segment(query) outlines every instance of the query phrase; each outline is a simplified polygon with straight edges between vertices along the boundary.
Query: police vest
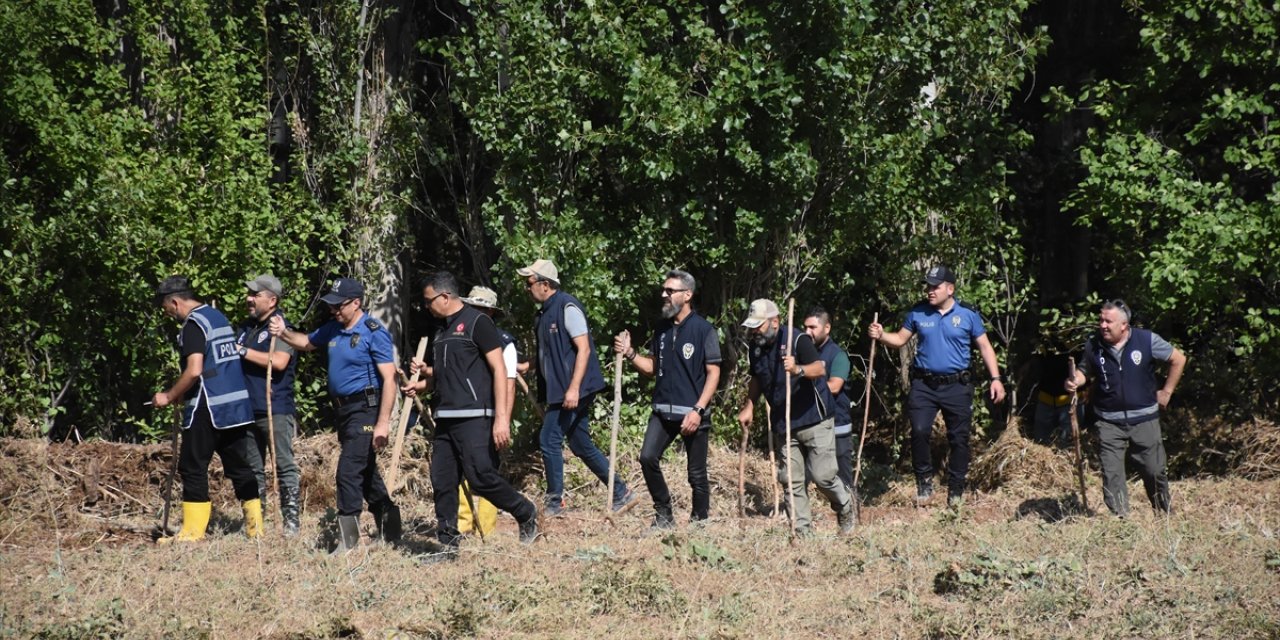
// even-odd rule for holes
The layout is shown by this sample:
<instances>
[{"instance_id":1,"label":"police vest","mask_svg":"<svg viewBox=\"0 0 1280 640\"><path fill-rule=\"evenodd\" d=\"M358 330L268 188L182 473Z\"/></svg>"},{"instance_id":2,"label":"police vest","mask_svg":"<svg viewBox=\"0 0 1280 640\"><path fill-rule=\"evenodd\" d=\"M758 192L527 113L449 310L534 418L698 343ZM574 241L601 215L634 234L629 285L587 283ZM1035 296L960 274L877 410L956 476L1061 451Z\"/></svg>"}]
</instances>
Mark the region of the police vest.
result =
<instances>
[{"instance_id":1,"label":"police vest","mask_svg":"<svg viewBox=\"0 0 1280 640\"><path fill-rule=\"evenodd\" d=\"M476 322L493 322L489 318L469 305L464 305L463 309L446 320L444 327L437 332L432 349L432 362L435 384L435 398L434 417L441 419L494 416L493 374L484 355L473 339Z\"/></svg>"},{"instance_id":2,"label":"police vest","mask_svg":"<svg viewBox=\"0 0 1280 640\"><path fill-rule=\"evenodd\" d=\"M1096 413L1121 414L1119 419L1106 421L1126 425L1132 425L1151 420L1158 412L1157 388L1152 351L1152 333L1148 330L1133 328L1118 358L1113 353L1110 347L1096 334L1086 342L1085 356L1093 373L1091 400Z\"/></svg>"},{"instance_id":3,"label":"police vest","mask_svg":"<svg viewBox=\"0 0 1280 640\"><path fill-rule=\"evenodd\" d=\"M291 357L289 363L283 372L272 372L271 409L275 415L289 415L295 412L293 391L297 358ZM267 368L245 360L241 364L244 373L245 385L253 405L255 415L265 416L267 409L266 382ZM277 310L265 321L257 322L253 319L246 320L240 327L237 343L251 350L269 353L271 337L267 330L270 317L279 316L283 319L283 314ZM286 320L286 327L292 327Z\"/></svg>"},{"instance_id":4,"label":"police vest","mask_svg":"<svg viewBox=\"0 0 1280 640\"><path fill-rule=\"evenodd\" d=\"M683 420L688 413L693 411L706 383L706 360L705 345L709 334L715 334L715 328L697 313L690 313L683 322L677 325L673 320L667 320L654 337L650 349L655 361L654 373L655 379L653 410L666 420ZM704 426L711 426L709 420L703 420Z\"/></svg>"},{"instance_id":5,"label":"police vest","mask_svg":"<svg viewBox=\"0 0 1280 640\"><path fill-rule=\"evenodd\" d=\"M538 375L540 400L549 404L559 404L563 402L565 394L571 381L577 352L565 326L565 309L570 306L577 307L586 317L586 312L580 301L565 292L557 291L545 302L536 317L535 324L538 347ZM587 334L589 352L586 371L579 389L579 398L585 398L606 388L605 382L597 355L594 341L589 330Z\"/></svg>"},{"instance_id":6,"label":"police vest","mask_svg":"<svg viewBox=\"0 0 1280 640\"><path fill-rule=\"evenodd\" d=\"M186 323L196 323L205 337L204 368L199 377L199 388L194 397L184 408L184 428L190 428L202 398L207 401L214 428L223 429L240 426L254 421L253 407L246 389L240 358L232 327L224 315L211 307L204 305L196 308L187 316Z\"/></svg>"},{"instance_id":7,"label":"police vest","mask_svg":"<svg viewBox=\"0 0 1280 640\"><path fill-rule=\"evenodd\" d=\"M786 374L782 362L783 348L787 327L780 327L778 336L772 345L762 347L753 345L750 352L750 368L752 376L756 378L772 410L773 428L779 434L785 433ZM792 432L820 423L832 415L832 398L824 375L814 379L809 379L803 376L791 376L791 404ZM805 334L794 330L792 349Z\"/></svg>"},{"instance_id":8,"label":"police vest","mask_svg":"<svg viewBox=\"0 0 1280 640\"><path fill-rule=\"evenodd\" d=\"M850 434L852 421L851 412L851 402L847 394L848 386L848 379L839 394L833 394L832 408L838 435ZM833 363L842 350L833 340L828 339L819 350L819 356L825 365L828 379L832 370ZM839 430L842 426L845 430Z\"/></svg>"}]
</instances>

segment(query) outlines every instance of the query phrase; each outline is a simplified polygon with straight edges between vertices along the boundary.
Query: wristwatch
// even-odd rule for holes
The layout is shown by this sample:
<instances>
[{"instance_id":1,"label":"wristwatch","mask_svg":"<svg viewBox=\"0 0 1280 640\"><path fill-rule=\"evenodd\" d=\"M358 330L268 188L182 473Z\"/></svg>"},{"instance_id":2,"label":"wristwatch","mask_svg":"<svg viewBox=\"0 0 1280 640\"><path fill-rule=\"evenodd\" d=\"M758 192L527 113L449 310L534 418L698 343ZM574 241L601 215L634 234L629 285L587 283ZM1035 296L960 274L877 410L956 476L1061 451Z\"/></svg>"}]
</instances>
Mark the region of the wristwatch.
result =
<instances>
[{"instance_id":1,"label":"wristwatch","mask_svg":"<svg viewBox=\"0 0 1280 640\"><path fill-rule=\"evenodd\" d=\"M710 409L706 408L695 404L694 409L702 418L710 418Z\"/></svg>"},{"instance_id":2,"label":"wristwatch","mask_svg":"<svg viewBox=\"0 0 1280 640\"><path fill-rule=\"evenodd\" d=\"M991 383L992 382L998 382L1004 383L1006 378L1002 375L997 375L990 378Z\"/></svg>"}]
</instances>

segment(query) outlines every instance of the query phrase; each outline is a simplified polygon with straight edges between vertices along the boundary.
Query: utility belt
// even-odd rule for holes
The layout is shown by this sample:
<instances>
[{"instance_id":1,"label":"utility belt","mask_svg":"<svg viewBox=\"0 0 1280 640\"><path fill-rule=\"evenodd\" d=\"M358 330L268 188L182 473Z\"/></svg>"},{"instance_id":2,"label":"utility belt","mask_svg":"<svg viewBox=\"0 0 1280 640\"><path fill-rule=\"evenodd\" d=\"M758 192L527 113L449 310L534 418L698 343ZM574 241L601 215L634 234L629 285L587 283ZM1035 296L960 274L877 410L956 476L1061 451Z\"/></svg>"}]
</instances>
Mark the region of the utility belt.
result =
<instances>
[{"instance_id":1,"label":"utility belt","mask_svg":"<svg viewBox=\"0 0 1280 640\"><path fill-rule=\"evenodd\" d=\"M913 369L910 377L914 380L923 380L930 388L935 389L943 385L958 383L963 384L970 384L972 380L971 372L967 370L945 375L937 374L920 369Z\"/></svg>"},{"instance_id":2,"label":"utility belt","mask_svg":"<svg viewBox=\"0 0 1280 640\"><path fill-rule=\"evenodd\" d=\"M367 387L359 392L345 396L339 396L332 399L332 404L334 408L344 408L359 403L364 403L367 407L372 408L378 407L380 403L380 390L376 387Z\"/></svg>"},{"instance_id":3,"label":"utility belt","mask_svg":"<svg viewBox=\"0 0 1280 640\"><path fill-rule=\"evenodd\" d=\"M1038 393L1038 402L1055 407L1060 407L1069 405L1071 396L1067 394L1056 396L1042 391Z\"/></svg>"}]
</instances>

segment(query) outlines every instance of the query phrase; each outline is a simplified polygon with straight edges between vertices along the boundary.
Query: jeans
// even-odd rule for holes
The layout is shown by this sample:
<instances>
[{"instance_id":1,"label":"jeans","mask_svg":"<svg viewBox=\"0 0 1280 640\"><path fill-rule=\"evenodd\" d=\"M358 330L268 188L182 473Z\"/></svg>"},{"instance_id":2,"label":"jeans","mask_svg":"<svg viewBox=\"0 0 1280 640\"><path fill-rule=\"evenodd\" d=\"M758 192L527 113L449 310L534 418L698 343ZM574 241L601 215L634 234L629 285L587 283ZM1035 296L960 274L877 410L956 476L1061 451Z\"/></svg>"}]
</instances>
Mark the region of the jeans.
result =
<instances>
[{"instance_id":1,"label":"jeans","mask_svg":"<svg viewBox=\"0 0 1280 640\"><path fill-rule=\"evenodd\" d=\"M248 434L246 445L255 451L257 456L249 455L248 459L252 468L262 495L265 495L269 487L266 481L265 465L269 452L269 430L274 432L277 477L282 491L299 487L300 471L295 461L293 451L293 443L296 427L295 415L291 414L274 414L272 429L268 428L266 416L257 417L252 425L247 426Z\"/></svg>"},{"instance_id":2,"label":"jeans","mask_svg":"<svg viewBox=\"0 0 1280 640\"><path fill-rule=\"evenodd\" d=\"M934 420L939 410L942 412L950 451L948 457L948 488L951 495L963 494L970 460L970 431L973 389L972 384L951 383L932 388L923 380L917 379L912 381L907 404L907 411L912 427L911 439L913 470L918 480L931 478L935 472L932 462L931 440Z\"/></svg>"},{"instance_id":3,"label":"jeans","mask_svg":"<svg viewBox=\"0 0 1280 640\"><path fill-rule=\"evenodd\" d=\"M591 438L589 420L591 406L595 396L594 394L580 400L578 407L572 410L564 409L561 404L548 405L540 433L540 444L547 483L546 498L548 504L562 500L564 490L563 479L563 446L566 439L571 451L585 463L588 469L607 487L609 463L607 458L594 443ZM619 475L615 473L613 501L617 502L628 493L627 487Z\"/></svg>"},{"instance_id":4,"label":"jeans","mask_svg":"<svg viewBox=\"0 0 1280 640\"><path fill-rule=\"evenodd\" d=\"M787 454L790 458L791 476L788 482L786 457L780 459L777 472L779 481L790 490L795 507L794 522L797 530L807 529L812 522L806 478L806 468L811 472L813 480L820 492L826 496L835 512L840 513L849 505L850 493L838 477L835 456L835 438L833 429L834 419L830 418L821 423L793 432ZM778 448L782 450L785 436L774 431L773 435Z\"/></svg>"},{"instance_id":5,"label":"jeans","mask_svg":"<svg viewBox=\"0 0 1280 640\"><path fill-rule=\"evenodd\" d=\"M209 502L208 467L214 453L217 453L223 464L224 475L232 482L236 497L242 501L259 498L258 486L253 474L251 459L257 452L246 445L247 431L244 426L215 430L206 403L204 405L195 411L191 426L182 432L179 459L179 470L182 480L182 501L187 502Z\"/></svg>"},{"instance_id":6,"label":"jeans","mask_svg":"<svg viewBox=\"0 0 1280 640\"><path fill-rule=\"evenodd\" d=\"M536 507L507 482L498 471L498 452L492 440L492 417L478 417L459 419L438 419L432 443L432 457L430 463L430 475L433 489L438 539L446 545L458 546L461 535L457 528L459 504L458 495L461 481L465 479L474 496L484 498L500 509L512 514L519 523L536 517Z\"/></svg>"},{"instance_id":7,"label":"jeans","mask_svg":"<svg viewBox=\"0 0 1280 640\"><path fill-rule=\"evenodd\" d=\"M692 520L706 520L709 514L710 489L707 468L709 425L704 419L705 428L701 428L690 436L682 436L680 428L682 420L665 420L655 412L650 417L640 455L640 462L646 484L657 510L661 513L670 511L670 493L661 470L661 460L664 452L678 437L682 437L687 455L687 466L688 480L692 490Z\"/></svg>"},{"instance_id":8,"label":"jeans","mask_svg":"<svg viewBox=\"0 0 1280 640\"><path fill-rule=\"evenodd\" d=\"M1104 489L1104 500L1109 509L1117 515L1124 516L1130 511L1127 490L1126 455L1136 466L1152 506L1159 511L1168 511L1170 506L1170 494L1166 468L1166 455L1163 444L1159 418L1133 425L1119 425L1099 420L1097 424L1101 448L1101 461Z\"/></svg>"},{"instance_id":9,"label":"jeans","mask_svg":"<svg viewBox=\"0 0 1280 640\"><path fill-rule=\"evenodd\" d=\"M338 438L341 447L336 474L337 509L340 516L359 515L363 509L363 503L367 502L371 510L391 503L386 487L378 471L373 445L373 433L379 409L358 402L339 408L339 421Z\"/></svg>"}]
</instances>

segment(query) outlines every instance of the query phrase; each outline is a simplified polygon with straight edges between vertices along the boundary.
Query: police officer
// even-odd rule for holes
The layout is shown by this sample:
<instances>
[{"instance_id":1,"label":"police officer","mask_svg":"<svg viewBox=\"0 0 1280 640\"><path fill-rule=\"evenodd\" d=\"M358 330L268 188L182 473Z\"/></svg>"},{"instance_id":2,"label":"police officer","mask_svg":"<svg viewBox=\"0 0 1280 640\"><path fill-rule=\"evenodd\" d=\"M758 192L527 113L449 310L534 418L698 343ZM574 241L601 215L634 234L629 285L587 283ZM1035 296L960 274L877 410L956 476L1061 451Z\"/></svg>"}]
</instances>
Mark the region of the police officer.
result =
<instances>
[{"instance_id":1,"label":"police officer","mask_svg":"<svg viewBox=\"0 0 1280 640\"><path fill-rule=\"evenodd\" d=\"M308 352L325 347L328 355L328 391L339 415L338 437L341 449L336 475L339 539L338 554L353 549L359 545L358 519L365 501L378 524L378 534L384 541L397 542L402 534L400 511L391 499L376 466L375 448L385 447L390 431L390 417L397 393L391 336L386 328L363 311L363 286L352 278L338 278L322 299L334 318L308 335L286 328L283 317L275 316L270 319L268 331L295 349Z\"/></svg>"},{"instance_id":2,"label":"police officer","mask_svg":"<svg viewBox=\"0 0 1280 640\"><path fill-rule=\"evenodd\" d=\"M1077 370L1065 385L1069 392L1087 385L1091 388L1090 401L1097 417L1105 502L1114 514L1124 518L1129 512L1125 465L1126 454L1136 462L1148 497L1154 509L1168 513L1171 507L1166 462L1158 411L1167 406L1186 366L1186 356L1156 333L1130 326L1131 311L1123 301L1113 300L1103 304L1100 312L1098 332L1086 342L1083 371ZM1163 385L1156 385L1155 361L1169 362L1169 373Z\"/></svg>"},{"instance_id":3,"label":"police officer","mask_svg":"<svg viewBox=\"0 0 1280 640\"><path fill-rule=\"evenodd\" d=\"M780 450L784 443L786 428L787 376L793 376L791 386L791 442L785 443L790 462L791 477L787 477L786 459L779 459L778 480L788 489L795 506L794 525L798 534L810 535L811 515L806 478L807 468L820 492L826 496L837 515L841 534L852 533L854 525L854 507L849 491L838 477L835 450L833 400L825 379L826 369L811 336L804 332L780 327L778 307L768 299L757 299L750 304L748 317L741 324L748 329L750 345L749 359L751 375L745 404L737 417L744 430L753 422L755 401L763 394L773 411L773 434ZM783 331L794 336L789 345Z\"/></svg>"},{"instance_id":4,"label":"police officer","mask_svg":"<svg viewBox=\"0 0 1280 640\"><path fill-rule=\"evenodd\" d=\"M978 312L955 298L955 275L945 266L937 265L925 273L926 300L909 309L900 331L885 334L882 324L872 322L867 331L871 338L893 348L901 348L915 335L919 335L919 342L913 364L907 410L912 426L912 456L917 485L917 502L924 502L932 496L934 469L932 465L930 441L935 417L940 410L944 419L950 451L948 463L948 506L955 507L962 502L970 459L970 425L972 414L973 386L969 370L971 344L976 344L991 381L990 398L997 404L1003 401L1005 392L996 357Z\"/></svg>"},{"instance_id":5,"label":"police officer","mask_svg":"<svg viewBox=\"0 0 1280 640\"><path fill-rule=\"evenodd\" d=\"M274 354L270 353L271 337L267 328L271 317L283 315L277 306L283 290L280 281L271 274L262 274L246 282L247 291L246 302L248 316L238 329L237 342L241 356L245 382L254 410L254 423L247 428L257 456L248 456L251 461L265 462L269 448L268 439L274 436L275 462L279 488L280 509L286 535L296 535L299 529L300 472L293 455L293 444L296 428L293 388L296 364L293 348L281 341L277 343ZM265 497L267 489L263 463L253 467L261 496ZM272 368L271 389L271 414L272 424L268 425L267 406L267 366Z\"/></svg>"},{"instance_id":6,"label":"police officer","mask_svg":"<svg viewBox=\"0 0 1280 640\"><path fill-rule=\"evenodd\" d=\"M688 480L692 490L691 522L704 521L709 517L710 488L707 472L708 439L711 427L710 404L719 381L721 356L717 330L691 307L696 287L695 278L685 271L671 270L666 275L661 292L663 321L649 343L649 355L639 355L632 346L630 333L624 330L615 337L613 345L615 352L623 354L641 374L656 378L653 397L653 407L640 454L640 461L645 481L655 507L653 530L673 529L674 524L669 491L660 467L662 455L678 435L682 437L688 457L687 466Z\"/></svg>"},{"instance_id":7,"label":"police officer","mask_svg":"<svg viewBox=\"0 0 1280 640\"><path fill-rule=\"evenodd\" d=\"M252 538L261 536L263 530L262 507L248 455L257 454L244 440L248 437L245 426L253 422L253 409L245 383L231 325L222 313L198 300L188 279L182 276L170 276L161 282L156 291L156 300L167 316L184 322L178 340L183 372L169 389L155 394L152 401L156 409L183 401L183 433L179 461L183 490L183 526L176 536L159 539L162 544L204 539L211 512L208 485L208 466L215 451L222 461L225 476L232 481L236 496L242 503L245 534Z\"/></svg>"},{"instance_id":8,"label":"police officer","mask_svg":"<svg viewBox=\"0 0 1280 640\"><path fill-rule=\"evenodd\" d=\"M464 477L473 492L514 516L518 523L521 542L530 543L538 536L537 507L512 487L498 472L498 450L510 445L511 403L503 354L504 343L492 319L461 300L457 280L451 273L441 271L430 276L423 281L423 301L432 315L445 321L432 343L429 379L405 387L405 393L414 394L433 388L433 411L436 427L432 443L431 476L437 520L437 537L445 550L427 558L432 561L456 558L461 536L457 528L459 486ZM411 366L413 371L426 371L428 364L415 358Z\"/></svg>"},{"instance_id":9,"label":"police officer","mask_svg":"<svg viewBox=\"0 0 1280 640\"><path fill-rule=\"evenodd\" d=\"M524 268L517 269L534 301L542 304L535 318L538 357L536 362L540 398L547 406L540 434L540 442L547 484L544 513L550 516L560 515L565 509L563 479L563 444L567 440L571 451L581 459L602 484L608 485L609 460L591 440L589 420L591 405L597 393L606 388L583 306L577 299L561 290L557 267L551 261L542 259ZM636 496L616 473L611 506L614 512L622 512L635 505Z\"/></svg>"},{"instance_id":10,"label":"police officer","mask_svg":"<svg viewBox=\"0 0 1280 640\"><path fill-rule=\"evenodd\" d=\"M810 310L804 320L804 330L812 339L826 368L826 383L833 398L835 447L838 475L848 489L853 490L853 455L851 402L845 391L846 382L851 372L851 364L848 355L830 336L831 330L830 314L820 306Z\"/></svg>"}]
</instances>

